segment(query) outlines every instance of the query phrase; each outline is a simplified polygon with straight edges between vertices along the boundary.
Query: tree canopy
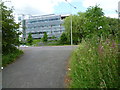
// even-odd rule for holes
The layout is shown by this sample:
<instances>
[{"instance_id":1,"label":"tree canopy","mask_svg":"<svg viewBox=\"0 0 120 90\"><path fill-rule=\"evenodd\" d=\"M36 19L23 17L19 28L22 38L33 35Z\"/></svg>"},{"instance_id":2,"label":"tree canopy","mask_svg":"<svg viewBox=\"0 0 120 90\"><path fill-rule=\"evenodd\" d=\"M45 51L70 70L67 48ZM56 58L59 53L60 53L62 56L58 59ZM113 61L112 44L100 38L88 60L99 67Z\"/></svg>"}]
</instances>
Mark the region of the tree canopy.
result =
<instances>
[{"instance_id":1,"label":"tree canopy","mask_svg":"<svg viewBox=\"0 0 120 90\"><path fill-rule=\"evenodd\" d=\"M93 34L97 34L99 36L103 35L104 33L104 35L107 34L108 36L108 32L107 29L108 29L106 20L104 14L105 13L101 10L103 9L101 8L96 5L95 7L89 7L86 11L86 15L85 13L86 20L84 26L84 30L87 34L88 38L89 37Z\"/></svg>"},{"instance_id":2,"label":"tree canopy","mask_svg":"<svg viewBox=\"0 0 120 90\"><path fill-rule=\"evenodd\" d=\"M66 44L68 40L66 33L62 33L61 37L60 38L60 43L62 44Z\"/></svg>"},{"instance_id":3,"label":"tree canopy","mask_svg":"<svg viewBox=\"0 0 120 90\"><path fill-rule=\"evenodd\" d=\"M105 36L103 37L108 37L110 34L114 36L114 35L118 35L118 19L112 18L111 18L104 16L104 12L102 11L102 7L101 9L97 4L96 6L90 7L85 11L87 12L78 12L78 14L76 15L72 15L72 31L73 39L73 43L76 44L80 43L83 38L91 38L95 35L99 36L97 37ZM65 32L69 38L68 39L70 43L71 31L71 25L70 20L71 22L71 16L70 16L66 18L65 19L64 24L65 28Z\"/></svg>"},{"instance_id":4,"label":"tree canopy","mask_svg":"<svg viewBox=\"0 0 120 90\"><path fill-rule=\"evenodd\" d=\"M83 23L85 20L84 14L86 13L79 12L78 15L73 15L72 18L72 31L73 39L73 43L76 44L79 42L81 42L82 37L84 37L84 36L83 32L84 34L83 25L85 23ZM70 22L71 20L71 16L69 17L67 17L64 22L65 30L65 32L69 38L68 39L68 40L70 44L71 30L71 26L70 28L71 24Z\"/></svg>"},{"instance_id":5,"label":"tree canopy","mask_svg":"<svg viewBox=\"0 0 120 90\"><path fill-rule=\"evenodd\" d=\"M27 39L27 41L31 46L33 41L32 35L30 32Z\"/></svg>"},{"instance_id":6,"label":"tree canopy","mask_svg":"<svg viewBox=\"0 0 120 90\"><path fill-rule=\"evenodd\" d=\"M43 38L42 37L43 42L47 42L48 38L48 36L46 32L45 31Z\"/></svg>"},{"instance_id":7,"label":"tree canopy","mask_svg":"<svg viewBox=\"0 0 120 90\"><path fill-rule=\"evenodd\" d=\"M0 7L0 11L2 15L2 20L1 18L0 22L2 22L2 53L5 54L9 53L10 52L14 51L14 47L17 45L19 45L19 36L21 33L20 34L18 29L20 24L17 24L14 19L13 13L13 9L11 8L6 7L3 2L0 4L1 9Z\"/></svg>"}]
</instances>

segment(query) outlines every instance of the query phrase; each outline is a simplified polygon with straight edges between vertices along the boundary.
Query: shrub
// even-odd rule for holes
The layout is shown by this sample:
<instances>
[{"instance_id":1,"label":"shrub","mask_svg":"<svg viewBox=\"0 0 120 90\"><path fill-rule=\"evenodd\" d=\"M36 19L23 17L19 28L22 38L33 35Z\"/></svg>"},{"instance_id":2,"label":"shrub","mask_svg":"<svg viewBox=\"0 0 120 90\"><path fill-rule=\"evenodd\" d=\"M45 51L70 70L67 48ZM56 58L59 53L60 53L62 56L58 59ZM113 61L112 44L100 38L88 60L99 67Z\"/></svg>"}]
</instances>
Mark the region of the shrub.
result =
<instances>
[{"instance_id":1,"label":"shrub","mask_svg":"<svg viewBox=\"0 0 120 90\"><path fill-rule=\"evenodd\" d=\"M15 47L14 52L8 53L10 54L2 55L2 66L4 67L16 60L16 58L20 56L22 53L23 55L23 51L20 50L16 48Z\"/></svg>"},{"instance_id":2,"label":"shrub","mask_svg":"<svg viewBox=\"0 0 120 90\"><path fill-rule=\"evenodd\" d=\"M30 32L27 39L27 41L31 46L33 41L32 35Z\"/></svg>"},{"instance_id":3,"label":"shrub","mask_svg":"<svg viewBox=\"0 0 120 90\"><path fill-rule=\"evenodd\" d=\"M48 36L46 32L45 31L43 38L42 37L43 42L47 42L48 40Z\"/></svg>"},{"instance_id":4,"label":"shrub","mask_svg":"<svg viewBox=\"0 0 120 90\"><path fill-rule=\"evenodd\" d=\"M60 44L67 44L67 40L68 40L66 33L62 33L62 34L60 38Z\"/></svg>"}]
</instances>

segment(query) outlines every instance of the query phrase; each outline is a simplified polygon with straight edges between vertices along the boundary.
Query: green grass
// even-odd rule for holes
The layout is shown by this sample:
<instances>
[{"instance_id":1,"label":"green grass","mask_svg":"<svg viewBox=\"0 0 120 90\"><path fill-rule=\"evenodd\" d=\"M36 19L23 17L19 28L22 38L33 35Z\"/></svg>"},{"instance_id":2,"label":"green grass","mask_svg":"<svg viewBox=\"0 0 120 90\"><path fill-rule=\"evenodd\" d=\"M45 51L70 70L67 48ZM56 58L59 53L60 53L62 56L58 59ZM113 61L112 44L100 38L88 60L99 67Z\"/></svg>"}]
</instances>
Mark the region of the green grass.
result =
<instances>
[{"instance_id":1,"label":"green grass","mask_svg":"<svg viewBox=\"0 0 120 90\"><path fill-rule=\"evenodd\" d=\"M106 41L102 40L101 43L97 44L95 44L95 42L91 40L92 41L83 41L79 46L73 53L70 61L69 66L71 70L69 71L68 72L68 77L72 78L71 79L69 84L68 85L69 88L119 88L120 78L118 74L118 56L117 47L115 45L115 41L107 40Z\"/></svg>"},{"instance_id":2,"label":"green grass","mask_svg":"<svg viewBox=\"0 0 120 90\"><path fill-rule=\"evenodd\" d=\"M6 55L3 55L2 58L2 66L4 67L13 62L21 55L23 54L23 51L21 50L16 49L15 51Z\"/></svg>"},{"instance_id":3,"label":"green grass","mask_svg":"<svg viewBox=\"0 0 120 90\"><path fill-rule=\"evenodd\" d=\"M42 41L42 39L34 39L32 45L36 46L40 46L42 45L39 45L37 44L41 42L44 44L42 46L54 46L65 45L70 45L68 44L62 44L58 41L54 40L50 40L46 42L42 42ZM28 43L26 44L29 46L30 46Z\"/></svg>"},{"instance_id":4,"label":"green grass","mask_svg":"<svg viewBox=\"0 0 120 90\"><path fill-rule=\"evenodd\" d=\"M34 45L38 45L36 44L42 41L41 39L34 39L32 43Z\"/></svg>"},{"instance_id":5,"label":"green grass","mask_svg":"<svg viewBox=\"0 0 120 90\"><path fill-rule=\"evenodd\" d=\"M31 45L28 43L25 44L29 46L35 45L33 46L38 46L38 43L42 41L41 39L33 39L32 45Z\"/></svg>"},{"instance_id":6,"label":"green grass","mask_svg":"<svg viewBox=\"0 0 120 90\"><path fill-rule=\"evenodd\" d=\"M46 42L43 42L42 39L34 39L32 43L32 45L31 45L28 43L25 44L28 46L53 46L66 45L71 45L69 44L63 44L59 42L61 41L57 40L50 40ZM44 43L40 45L38 43Z\"/></svg>"},{"instance_id":7,"label":"green grass","mask_svg":"<svg viewBox=\"0 0 120 90\"><path fill-rule=\"evenodd\" d=\"M58 42L54 42L52 43L48 43L44 46L60 46L63 45L61 46L68 45L70 44L62 44Z\"/></svg>"}]
</instances>

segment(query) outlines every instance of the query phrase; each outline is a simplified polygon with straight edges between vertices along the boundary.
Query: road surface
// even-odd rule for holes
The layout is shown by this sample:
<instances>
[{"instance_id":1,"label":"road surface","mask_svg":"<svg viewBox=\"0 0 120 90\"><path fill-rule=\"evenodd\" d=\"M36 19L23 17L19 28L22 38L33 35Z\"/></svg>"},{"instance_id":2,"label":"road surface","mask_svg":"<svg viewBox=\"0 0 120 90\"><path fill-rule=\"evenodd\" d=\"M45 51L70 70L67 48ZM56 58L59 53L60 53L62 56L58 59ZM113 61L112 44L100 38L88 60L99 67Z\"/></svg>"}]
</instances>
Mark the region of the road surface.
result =
<instances>
[{"instance_id":1,"label":"road surface","mask_svg":"<svg viewBox=\"0 0 120 90\"><path fill-rule=\"evenodd\" d=\"M4 68L2 72L3 80L3 88L64 88L64 79L66 72L67 59L69 58L70 54L72 51L76 46L43 46L41 47L32 47L22 48L24 51L24 55L23 55L15 62L9 65L5 68Z\"/></svg>"}]
</instances>

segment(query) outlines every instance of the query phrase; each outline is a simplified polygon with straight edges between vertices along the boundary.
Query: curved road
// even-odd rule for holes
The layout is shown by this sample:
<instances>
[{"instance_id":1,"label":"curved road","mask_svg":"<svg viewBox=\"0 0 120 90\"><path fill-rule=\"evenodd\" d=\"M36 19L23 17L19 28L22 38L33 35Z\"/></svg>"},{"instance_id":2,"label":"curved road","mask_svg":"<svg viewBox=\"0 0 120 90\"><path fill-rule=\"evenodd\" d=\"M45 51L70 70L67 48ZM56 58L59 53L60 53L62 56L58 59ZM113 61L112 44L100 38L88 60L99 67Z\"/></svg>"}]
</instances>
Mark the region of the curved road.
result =
<instances>
[{"instance_id":1,"label":"curved road","mask_svg":"<svg viewBox=\"0 0 120 90\"><path fill-rule=\"evenodd\" d=\"M4 68L2 72L3 78L3 88L64 88L64 77L66 73L66 69L67 59L69 58L70 54L72 51L76 46L49 46L45 47L44 46L40 47L34 47L20 48L24 50L24 55L23 55L15 62L9 65L5 68Z\"/></svg>"}]
</instances>

